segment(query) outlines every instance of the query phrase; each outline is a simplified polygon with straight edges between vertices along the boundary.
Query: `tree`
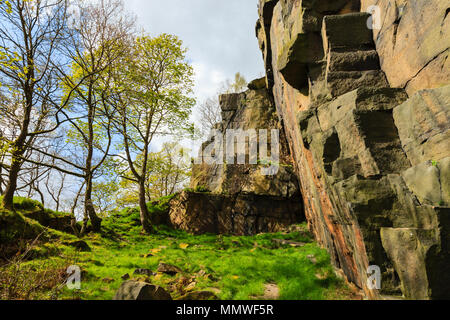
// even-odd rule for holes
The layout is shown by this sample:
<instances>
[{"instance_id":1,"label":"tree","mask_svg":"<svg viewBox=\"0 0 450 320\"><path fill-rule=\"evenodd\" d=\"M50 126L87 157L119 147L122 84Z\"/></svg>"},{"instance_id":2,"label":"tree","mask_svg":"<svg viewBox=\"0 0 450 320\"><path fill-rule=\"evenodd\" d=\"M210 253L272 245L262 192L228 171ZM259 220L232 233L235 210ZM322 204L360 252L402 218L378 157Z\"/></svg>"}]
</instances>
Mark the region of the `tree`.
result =
<instances>
[{"instance_id":1,"label":"tree","mask_svg":"<svg viewBox=\"0 0 450 320\"><path fill-rule=\"evenodd\" d=\"M200 104L199 109L200 124L201 130L201 136L206 137L216 125L222 121L222 117L221 113L222 111L219 102L219 94L216 94L215 96L207 98L204 102Z\"/></svg>"},{"instance_id":2,"label":"tree","mask_svg":"<svg viewBox=\"0 0 450 320\"><path fill-rule=\"evenodd\" d=\"M73 91L68 110L64 114L70 124L70 128L67 134L67 140L77 151L77 161L65 159L65 163L73 168L72 174L83 178L85 187L84 197L85 215L85 223L89 218L94 231L100 231L101 221L97 214L92 200L93 186L95 175L107 158L112 144L112 118L115 112L114 105L110 103L109 96L110 92L109 87L111 79L111 69L123 67L117 63L124 54L127 48L127 39L130 39L132 31L134 27L132 19L123 15L123 2L115 0L109 0L93 3L79 2L80 17L74 24L77 35L72 37L74 53L69 52L69 57L72 62L71 73L63 78L64 90L69 93Z\"/></svg>"},{"instance_id":3,"label":"tree","mask_svg":"<svg viewBox=\"0 0 450 320\"><path fill-rule=\"evenodd\" d=\"M64 44L67 28L69 0L16 0L14 1L2 1L0 8L0 76L1 90L8 103L0 105L0 112L10 125L6 129L2 127L1 142L2 148L8 160L1 165L8 170L6 186L4 191L3 206L7 209L13 210L13 198L17 189L18 177L24 163L29 160L31 148L37 144L38 139L55 131L65 121L58 118L68 102L60 100L58 80L60 76L58 71L64 69L64 64L59 55Z\"/></svg>"},{"instance_id":4,"label":"tree","mask_svg":"<svg viewBox=\"0 0 450 320\"><path fill-rule=\"evenodd\" d=\"M47 192L55 203L55 211L58 212L60 211L62 199L61 197L66 184L67 174L63 173L59 173L58 172L59 176L57 180L59 182L57 186L55 186L55 183L51 183L50 180L52 177L51 173L47 175L46 179L44 184Z\"/></svg>"},{"instance_id":5,"label":"tree","mask_svg":"<svg viewBox=\"0 0 450 320\"><path fill-rule=\"evenodd\" d=\"M104 216L106 212L111 211L115 209L117 205L117 194L119 190L119 186L115 180L107 180L103 181L94 182L93 187L92 201L95 208L100 214L102 216Z\"/></svg>"},{"instance_id":6,"label":"tree","mask_svg":"<svg viewBox=\"0 0 450 320\"><path fill-rule=\"evenodd\" d=\"M152 232L153 228L148 217L146 190L146 183L149 173L150 148L153 140L156 136L167 135L184 130L188 131L192 127L189 122L189 116L195 101L191 96L193 85L193 68L185 60L186 49L182 48L182 42L176 36L165 34L155 37L143 36L136 39L135 43L126 62L116 75L117 91L115 95L118 116L115 122L115 127L122 139L122 145L118 148L124 150L125 155L119 155L127 164L131 175L126 178L138 185L141 223L146 232Z\"/></svg>"},{"instance_id":7,"label":"tree","mask_svg":"<svg viewBox=\"0 0 450 320\"><path fill-rule=\"evenodd\" d=\"M247 82L245 78L238 72L235 74L235 78L234 81L229 87L230 90L227 92L225 93L237 93L241 92L245 90L247 86Z\"/></svg>"},{"instance_id":8,"label":"tree","mask_svg":"<svg viewBox=\"0 0 450 320\"><path fill-rule=\"evenodd\" d=\"M187 182L191 175L191 167L192 165L189 150L184 148L177 143L165 143L162 148L162 151L152 154L150 161L151 172L149 172L147 182L147 189L148 197L163 197L171 195L185 187Z\"/></svg>"},{"instance_id":9,"label":"tree","mask_svg":"<svg viewBox=\"0 0 450 320\"><path fill-rule=\"evenodd\" d=\"M183 148L180 144L173 142L164 144L161 151L149 154L147 179L145 183L146 193L146 202L154 198L159 198L171 195L185 188L188 181L191 175L191 158L188 149ZM139 198L139 187L130 178L132 172L127 172L127 176L124 175L120 185L121 189L119 200L121 203L127 205L135 203ZM142 162L140 158L138 163Z\"/></svg>"}]
</instances>

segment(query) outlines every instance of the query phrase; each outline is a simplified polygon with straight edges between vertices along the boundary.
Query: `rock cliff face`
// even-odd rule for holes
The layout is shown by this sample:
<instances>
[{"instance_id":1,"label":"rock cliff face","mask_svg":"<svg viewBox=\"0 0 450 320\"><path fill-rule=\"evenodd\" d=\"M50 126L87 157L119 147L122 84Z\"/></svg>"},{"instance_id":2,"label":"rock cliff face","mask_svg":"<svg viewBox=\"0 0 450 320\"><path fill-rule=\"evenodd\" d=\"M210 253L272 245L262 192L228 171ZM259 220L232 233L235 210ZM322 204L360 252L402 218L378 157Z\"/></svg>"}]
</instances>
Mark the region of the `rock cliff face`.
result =
<instances>
[{"instance_id":1,"label":"rock cliff face","mask_svg":"<svg viewBox=\"0 0 450 320\"><path fill-rule=\"evenodd\" d=\"M413 299L435 299L450 298L450 130L450 70L449 59L450 30L449 5L440 0L260 0L256 31L266 68L266 78L253 81L245 93L220 96L223 120L217 127L224 135L212 138L203 145L202 152L218 141L226 141L226 130L276 129L280 131L280 156L276 175L265 175L263 169L274 164L251 163L249 148L244 139L236 143L245 149L232 158L245 158L247 164L213 163L195 165L191 182L192 191L185 191L171 202L170 219L175 226L196 233L211 232L243 235L277 231L306 217L310 228L319 243L328 249L334 264L371 299L380 299L385 295L402 296ZM369 282L368 266L377 266L381 272L381 287L374 289ZM226 143L213 152L220 154L227 147Z\"/></svg>"},{"instance_id":2,"label":"rock cliff face","mask_svg":"<svg viewBox=\"0 0 450 320\"><path fill-rule=\"evenodd\" d=\"M202 233L207 232L224 234L251 235L263 232L276 232L290 225L304 221L304 215L298 181L294 171L285 136L277 116L273 101L267 90L263 79L252 82L248 87L252 88L243 93L222 95L220 99L223 121L216 127L224 144L214 150L217 154L227 149L226 136L231 130L243 130L238 135L254 130L264 129L270 131L276 129L281 131L280 140L280 156L276 174L266 175L263 170L270 164L259 163L251 164L249 148L245 139L234 143L243 147L244 164L237 164L240 153L235 152L233 162L225 162L226 155L216 163L212 163L201 160L201 164L194 165L191 186L192 191L184 191L172 201L170 215L172 224L181 229L196 233ZM210 140L204 143L200 157L204 155L203 151L215 143L214 139L219 139L213 135ZM271 150L270 142L267 150Z\"/></svg>"},{"instance_id":3,"label":"rock cliff face","mask_svg":"<svg viewBox=\"0 0 450 320\"><path fill-rule=\"evenodd\" d=\"M417 1L387 0L336 0L260 0L256 31L267 71L266 85L273 98L284 129L301 187L306 216L311 230L322 245L328 249L336 266L371 299L378 299L383 295L400 295L413 299L450 298L450 276L448 270L450 263L450 106L449 29L450 23L448 2L436 0ZM368 266L378 265L382 274L381 290L372 289L368 284ZM372 4L380 15L380 31L367 28L370 15L365 12Z\"/></svg>"},{"instance_id":4,"label":"rock cliff face","mask_svg":"<svg viewBox=\"0 0 450 320\"><path fill-rule=\"evenodd\" d=\"M361 0L361 8L363 12L377 5L375 21L379 28L375 29L373 35L377 50L380 56L381 66L391 86L405 88L410 96L422 89L434 88L450 84L450 60L448 59L450 51L450 6L448 1L430 0Z\"/></svg>"}]
</instances>

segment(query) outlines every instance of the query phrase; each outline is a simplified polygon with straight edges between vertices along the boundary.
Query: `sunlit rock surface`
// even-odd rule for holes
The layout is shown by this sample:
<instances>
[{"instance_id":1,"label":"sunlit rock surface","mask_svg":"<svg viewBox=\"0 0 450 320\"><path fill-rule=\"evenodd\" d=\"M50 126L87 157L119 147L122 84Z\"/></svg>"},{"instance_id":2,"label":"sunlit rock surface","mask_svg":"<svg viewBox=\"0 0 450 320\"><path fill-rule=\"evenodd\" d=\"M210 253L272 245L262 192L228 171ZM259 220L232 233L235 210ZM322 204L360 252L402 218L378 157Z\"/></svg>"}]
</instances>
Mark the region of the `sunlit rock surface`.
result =
<instances>
[{"instance_id":1,"label":"sunlit rock surface","mask_svg":"<svg viewBox=\"0 0 450 320\"><path fill-rule=\"evenodd\" d=\"M343 271L347 278L365 291L368 298L378 299L385 295L395 295L418 299L450 298L450 280L446 270L450 262L448 231L450 227L449 208L449 110L450 70L447 59L450 37L448 33L449 19L446 1L360 1L261 1L259 7L260 18L257 24L257 35L267 69L267 85L273 96L285 132L300 184L308 223L317 240L330 252L334 264ZM382 274L382 290L371 290L367 284L367 268L372 265L380 266ZM380 31L367 28L369 16L365 11L371 5L379 5L382 18Z\"/></svg>"},{"instance_id":2,"label":"sunlit rock surface","mask_svg":"<svg viewBox=\"0 0 450 320\"><path fill-rule=\"evenodd\" d=\"M219 100L222 110L223 121L215 126L222 134L222 138L224 142L223 149L226 150L226 134L228 130L256 130L265 129L270 133L272 129L280 130L280 155L278 163L272 163L276 168L276 174L267 174L263 169L269 166L263 163L250 164L249 148L246 144L246 140L242 140L245 157L245 164L238 164L237 158L232 162L227 162L225 154L223 162L216 164L209 164L203 161L199 164L194 164L191 182L191 191L184 191L172 201L170 215L172 224L181 229L189 231L197 234L206 232L222 234L253 235L263 232L274 232L282 230L290 225L304 221L303 207L297 178L295 174L285 136L274 106L273 101L266 88L264 79L258 79L249 84L250 89L242 93L222 95ZM203 149L214 143L214 137L203 144ZM271 150L270 137L268 137L268 150Z\"/></svg>"}]
</instances>

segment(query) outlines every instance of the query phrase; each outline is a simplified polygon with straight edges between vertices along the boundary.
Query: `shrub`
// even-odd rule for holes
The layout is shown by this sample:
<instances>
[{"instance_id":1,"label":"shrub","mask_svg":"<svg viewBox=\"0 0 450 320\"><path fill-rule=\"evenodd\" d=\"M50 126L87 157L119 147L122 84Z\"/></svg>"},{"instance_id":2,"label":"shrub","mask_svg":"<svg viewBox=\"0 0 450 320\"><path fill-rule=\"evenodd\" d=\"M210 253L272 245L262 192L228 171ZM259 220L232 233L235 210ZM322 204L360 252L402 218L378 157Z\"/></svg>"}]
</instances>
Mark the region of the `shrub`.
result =
<instances>
[{"instance_id":1,"label":"shrub","mask_svg":"<svg viewBox=\"0 0 450 320\"><path fill-rule=\"evenodd\" d=\"M207 193L211 191L206 187L201 185L200 185L195 188L195 192L202 193Z\"/></svg>"}]
</instances>

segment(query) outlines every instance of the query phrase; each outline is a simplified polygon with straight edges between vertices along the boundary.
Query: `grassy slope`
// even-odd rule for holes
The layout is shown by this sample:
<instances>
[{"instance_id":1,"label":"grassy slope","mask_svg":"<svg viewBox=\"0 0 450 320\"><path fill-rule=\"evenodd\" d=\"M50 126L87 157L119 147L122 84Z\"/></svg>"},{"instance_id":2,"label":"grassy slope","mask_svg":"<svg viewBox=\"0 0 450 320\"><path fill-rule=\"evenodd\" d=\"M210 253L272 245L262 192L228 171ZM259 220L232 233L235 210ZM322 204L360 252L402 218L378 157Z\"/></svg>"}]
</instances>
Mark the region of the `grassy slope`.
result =
<instances>
[{"instance_id":1,"label":"grassy slope","mask_svg":"<svg viewBox=\"0 0 450 320\"><path fill-rule=\"evenodd\" d=\"M307 299L344 299L351 298L351 294L343 282L336 277L330 264L328 254L314 243L303 225L299 231L288 234L267 234L250 237L243 237L208 235L195 236L161 226L155 235L142 235L137 210L125 210L113 215L104 221L104 231L102 235L90 235L84 239L92 247L92 252L78 252L73 248L66 246L64 241L53 241L33 250L33 260L24 263L21 268L40 272L49 267L60 271L70 265L78 265L83 269L82 287L80 291L63 290L59 298L102 299L111 299L122 282L121 277L127 273L133 278L133 271L138 268L152 269L155 273L160 262L171 264L181 268L184 273L173 277L161 274L145 279L154 284L160 285L169 291L174 299L185 293L185 288L192 280L196 282L194 291L206 289L214 291L220 299L257 299L263 297L265 284L276 284L280 290L280 299L298 300ZM287 239L307 243L302 248L275 244L271 239ZM43 291L38 298L45 299L51 298L54 292L48 289ZM157 212L161 208L152 208Z\"/></svg>"},{"instance_id":2,"label":"grassy slope","mask_svg":"<svg viewBox=\"0 0 450 320\"><path fill-rule=\"evenodd\" d=\"M49 217L61 217L67 215L67 214L45 209L40 202L20 197L14 197L14 205L16 212L7 211L0 205L0 246L6 243L18 243L17 239L26 240L33 240L37 237L44 239L59 239L74 240L74 237L68 234L58 231L46 228L41 225L35 220L29 218L28 215L38 212L43 212ZM0 196L0 204L2 200L2 196Z\"/></svg>"}]
</instances>

